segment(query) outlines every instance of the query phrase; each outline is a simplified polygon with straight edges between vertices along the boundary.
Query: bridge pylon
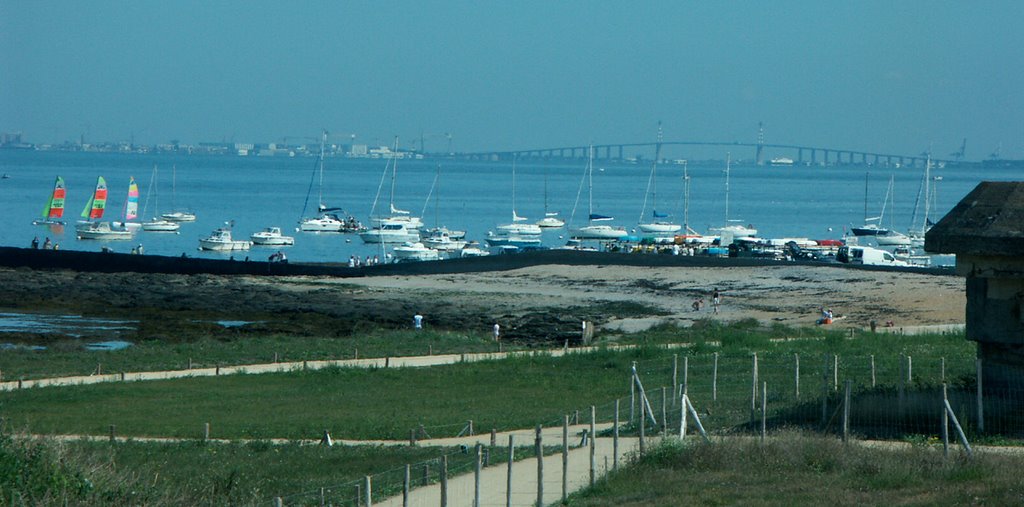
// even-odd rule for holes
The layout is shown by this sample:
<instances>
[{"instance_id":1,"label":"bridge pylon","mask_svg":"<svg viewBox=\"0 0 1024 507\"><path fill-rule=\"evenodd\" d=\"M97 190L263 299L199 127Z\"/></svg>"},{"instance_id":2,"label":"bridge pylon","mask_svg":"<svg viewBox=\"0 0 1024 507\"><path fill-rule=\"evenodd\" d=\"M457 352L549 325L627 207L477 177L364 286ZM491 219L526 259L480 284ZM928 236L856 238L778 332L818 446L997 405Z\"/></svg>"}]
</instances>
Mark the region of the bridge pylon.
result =
<instances>
[{"instance_id":1,"label":"bridge pylon","mask_svg":"<svg viewBox=\"0 0 1024 507\"><path fill-rule=\"evenodd\" d=\"M756 154L755 158L757 166L764 166L764 135L763 122L759 122L759 126L757 138Z\"/></svg>"}]
</instances>

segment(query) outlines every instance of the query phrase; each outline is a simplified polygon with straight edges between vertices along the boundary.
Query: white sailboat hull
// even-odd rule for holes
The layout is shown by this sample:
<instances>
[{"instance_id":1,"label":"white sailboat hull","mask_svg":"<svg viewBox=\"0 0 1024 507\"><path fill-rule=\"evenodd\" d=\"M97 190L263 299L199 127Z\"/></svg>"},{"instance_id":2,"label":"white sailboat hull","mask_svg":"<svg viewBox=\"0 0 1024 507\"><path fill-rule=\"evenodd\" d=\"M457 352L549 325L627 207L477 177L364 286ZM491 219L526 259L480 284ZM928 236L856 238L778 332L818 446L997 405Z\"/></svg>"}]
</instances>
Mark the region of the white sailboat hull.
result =
<instances>
[{"instance_id":1,"label":"white sailboat hull","mask_svg":"<svg viewBox=\"0 0 1024 507\"><path fill-rule=\"evenodd\" d=\"M536 226L543 228L559 228L565 226L565 222L555 217L546 217L536 222Z\"/></svg>"},{"instance_id":2,"label":"white sailboat hull","mask_svg":"<svg viewBox=\"0 0 1024 507\"><path fill-rule=\"evenodd\" d=\"M439 259L439 251L427 247L421 243L407 243L402 246L395 247L393 250L393 255L395 262L416 261L430 261Z\"/></svg>"},{"instance_id":3,"label":"white sailboat hull","mask_svg":"<svg viewBox=\"0 0 1024 507\"><path fill-rule=\"evenodd\" d=\"M161 215L161 218L168 221L177 222L191 222L196 220L196 215L192 213L188 212L179 211L175 212L165 213Z\"/></svg>"},{"instance_id":4,"label":"white sailboat hull","mask_svg":"<svg viewBox=\"0 0 1024 507\"><path fill-rule=\"evenodd\" d=\"M78 239L87 240L128 240L133 238L133 231L122 227L113 226L108 222L100 222L98 223L92 223L85 227L76 227L76 234Z\"/></svg>"},{"instance_id":5,"label":"white sailboat hull","mask_svg":"<svg viewBox=\"0 0 1024 507\"><path fill-rule=\"evenodd\" d=\"M180 228L180 224L178 223L159 219L155 219L152 221L143 223L141 227L143 231L150 232L178 232Z\"/></svg>"},{"instance_id":6,"label":"white sailboat hull","mask_svg":"<svg viewBox=\"0 0 1024 507\"><path fill-rule=\"evenodd\" d=\"M663 222L654 223L638 224L638 229L644 233L659 234L671 234L680 231L683 227L679 224Z\"/></svg>"},{"instance_id":7,"label":"white sailboat hull","mask_svg":"<svg viewBox=\"0 0 1024 507\"><path fill-rule=\"evenodd\" d=\"M582 227L573 231L572 237L579 239L611 239L609 240L621 239L629 234L624 228L605 225L591 225Z\"/></svg>"}]
</instances>

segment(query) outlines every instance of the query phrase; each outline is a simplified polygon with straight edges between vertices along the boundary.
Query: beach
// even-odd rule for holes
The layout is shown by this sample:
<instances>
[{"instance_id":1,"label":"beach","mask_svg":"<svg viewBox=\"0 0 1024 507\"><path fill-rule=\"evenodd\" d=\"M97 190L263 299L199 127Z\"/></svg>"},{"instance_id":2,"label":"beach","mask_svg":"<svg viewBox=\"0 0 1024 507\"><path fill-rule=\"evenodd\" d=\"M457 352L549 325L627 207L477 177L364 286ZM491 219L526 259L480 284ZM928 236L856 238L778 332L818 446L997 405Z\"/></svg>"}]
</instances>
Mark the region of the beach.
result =
<instances>
[{"instance_id":1,"label":"beach","mask_svg":"<svg viewBox=\"0 0 1024 507\"><path fill-rule=\"evenodd\" d=\"M235 333L285 333L302 336L346 337L369 327L410 328L414 314L424 315L425 327L472 333L489 333L495 323L500 324L504 338L526 342L557 342L578 334L582 320L594 322L599 337L638 331L663 323L687 326L700 319L731 321L753 318L767 325L813 326L825 307L834 311L834 328L868 328L873 320L881 328L889 321L896 328L963 324L965 317L965 286L962 277L907 271L877 271L826 265L780 265L705 267L596 265L538 265L505 271L352 277L140 274L0 268L0 307L9 312L54 313L140 321L135 339L175 339L175 334L197 328L195 323L226 320L254 322ZM717 288L722 294L719 312L714 314L710 295ZM9 338L24 341L53 338L26 334ZM698 298L706 303L698 312L692 306Z\"/></svg>"}]
</instances>

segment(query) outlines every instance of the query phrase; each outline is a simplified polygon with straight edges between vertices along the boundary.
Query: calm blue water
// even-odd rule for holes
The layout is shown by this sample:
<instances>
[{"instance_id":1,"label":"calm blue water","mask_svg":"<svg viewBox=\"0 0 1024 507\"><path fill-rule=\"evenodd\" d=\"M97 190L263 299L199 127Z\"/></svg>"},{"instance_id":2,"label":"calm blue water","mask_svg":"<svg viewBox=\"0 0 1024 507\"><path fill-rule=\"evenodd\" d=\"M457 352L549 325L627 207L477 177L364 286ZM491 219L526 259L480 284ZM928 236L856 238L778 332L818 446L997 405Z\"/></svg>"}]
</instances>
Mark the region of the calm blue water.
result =
<instances>
[{"instance_id":1,"label":"calm blue water","mask_svg":"<svg viewBox=\"0 0 1024 507\"><path fill-rule=\"evenodd\" d=\"M296 237L296 245L287 249L290 260L346 262L350 255L369 256L382 254L380 246L364 245L357 235L294 233L317 163L311 158L111 154L0 151L0 173L11 177L0 181L0 203L6 216L0 222L0 245L27 247L34 236L59 242L61 249L99 251L104 245L124 253L140 242L150 254L227 258L230 254L197 251L199 238L233 219L235 237L241 239L267 226L278 226ZM729 217L755 225L763 237L841 238L844 226L864 223L865 172L869 170L868 211L873 217L880 211L890 175L895 175L895 209L886 209L886 226L892 216L897 229L907 230L924 170L851 167L731 167ZM468 231L468 238L483 242L488 230L512 218L511 163L442 160L439 183L428 203L427 199L439 161L402 161L398 163L395 206L421 215L428 226L437 224ZM71 224L62 231L31 224L40 214L57 174L64 177L67 187L65 219L72 223L78 219L98 176L104 176L110 188L106 219L117 217L125 199L129 176L136 177L148 217L154 214L154 200L146 198L154 165L159 166L159 212L171 210L171 168L176 167L175 205L191 209L199 215L196 223L183 223L180 234L140 232L134 241L77 241ZM548 181L548 208L569 221L587 163L520 163L516 167L516 212L533 220L543 218L545 177ZM366 223L385 168L385 160L334 158L326 161L324 193L326 203L341 207ZM614 216L617 224L633 228L640 217L650 169L649 165L611 165L596 163L593 181L594 211ZM689 224L700 233L725 223L725 167L689 167L691 179ZM933 220L942 216L980 181L1020 180L1019 170L934 168L931 175L939 177ZM659 165L657 186L659 211L672 213L678 223L683 220L682 165ZM249 252L234 252L234 257L264 260L278 248L254 248ZM584 184L574 220L577 225L587 216L587 190ZM565 244L565 230L544 232L548 246ZM378 210L387 210L390 180L386 180ZM308 204L316 205L315 191Z\"/></svg>"}]
</instances>

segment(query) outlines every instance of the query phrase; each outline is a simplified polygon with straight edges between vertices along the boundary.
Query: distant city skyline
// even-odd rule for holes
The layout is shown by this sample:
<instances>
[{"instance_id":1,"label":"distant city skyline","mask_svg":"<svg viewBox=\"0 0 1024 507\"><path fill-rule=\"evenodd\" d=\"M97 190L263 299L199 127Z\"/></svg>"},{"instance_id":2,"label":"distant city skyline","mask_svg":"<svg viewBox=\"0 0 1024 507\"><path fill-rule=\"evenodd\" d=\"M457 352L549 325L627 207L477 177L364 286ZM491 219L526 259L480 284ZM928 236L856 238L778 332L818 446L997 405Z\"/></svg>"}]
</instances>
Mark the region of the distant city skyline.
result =
<instances>
[{"instance_id":1,"label":"distant city skyline","mask_svg":"<svg viewBox=\"0 0 1024 507\"><path fill-rule=\"evenodd\" d=\"M1024 158L1024 35L1018 29L1024 4L1012 1L957 3L868 1L850 5L802 1L713 4L655 1L628 6L597 2L452 3L448 2L339 3L221 2L124 3L108 1L0 2L0 132L21 132L26 143L134 141L139 144L216 142L264 143L313 138L324 128L333 134L332 142L390 145L397 134L403 148L418 147L421 134L425 150L467 152L535 149L585 144L653 142L661 120L667 140L756 142L759 122L764 124L765 142L914 155L927 151L948 159L967 139L965 159Z\"/></svg>"}]
</instances>

